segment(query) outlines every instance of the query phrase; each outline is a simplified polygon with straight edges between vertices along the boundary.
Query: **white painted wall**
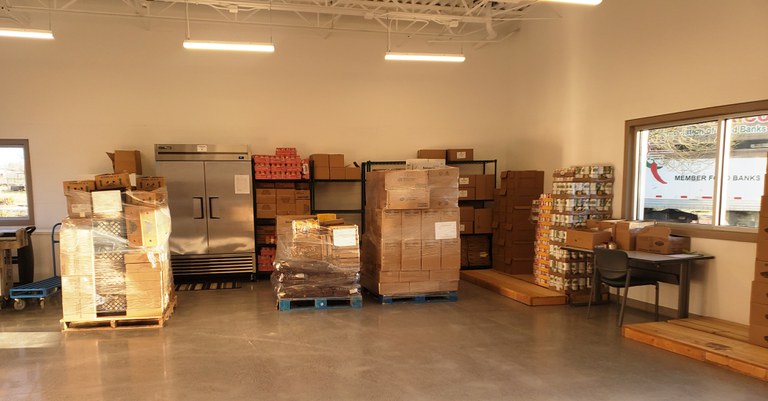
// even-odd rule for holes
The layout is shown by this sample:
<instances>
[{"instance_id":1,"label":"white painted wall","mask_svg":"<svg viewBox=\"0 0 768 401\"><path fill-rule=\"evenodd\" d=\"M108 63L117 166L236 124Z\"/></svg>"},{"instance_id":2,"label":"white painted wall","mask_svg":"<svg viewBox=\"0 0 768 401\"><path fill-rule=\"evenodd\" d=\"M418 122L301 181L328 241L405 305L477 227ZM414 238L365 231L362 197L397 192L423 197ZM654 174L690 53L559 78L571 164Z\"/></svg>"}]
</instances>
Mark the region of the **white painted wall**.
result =
<instances>
[{"instance_id":1,"label":"white painted wall","mask_svg":"<svg viewBox=\"0 0 768 401\"><path fill-rule=\"evenodd\" d=\"M478 157L500 159L502 168L551 170L557 167L581 163L612 162L621 170L624 120L704 107L768 98L768 76L765 72L768 3L762 0L641 0L606 0L599 7L555 6L564 19L524 22L522 32L504 44L467 52L470 61L462 65L394 64L383 62L386 40L380 35L333 34L328 40L306 31L274 32L277 54L265 55L194 53L182 49L183 24L156 21L146 28L135 20L108 19L80 16L56 16L54 28L57 38L55 42L0 41L3 82L0 97L0 137L31 139L37 221L42 231L64 216L63 180L110 170L106 150L140 148L148 174L152 172L152 144L166 142L248 143L254 152L268 152L277 146L297 146L302 154L343 151L352 160L404 158L425 147L474 147ZM695 239L693 247L713 254L718 258L695 273L691 312L744 323L747 319L754 244ZM39 261L48 258L47 238L44 233L34 236ZM664 286L662 304L675 306L675 288ZM195 27L198 38L219 28ZM38 264L38 278L47 276L45 261ZM244 30L241 36L248 40L263 40Z\"/></svg>"},{"instance_id":2,"label":"white painted wall","mask_svg":"<svg viewBox=\"0 0 768 401\"><path fill-rule=\"evenodd\" d=\"M768 27L764 22L768 9L768 2L760 0L737 0L726 2L710 0L605 0L602 5L592 8L569 6L558 7L564 18L559 21L523 24L522 32L511 40L510 48L516 61L514 75L521 77L514 106L522 112L514 131L525 134L527 143L537 151L514 149L508 154L511 168L536 168L548 171L560 166L608 161L618 167L618 177L622 176L624 122L629 119L768 98L768 76L765 72L768 54L765 50ZM750 288L754 267L755 244L694 238L692 248L716 255L716 259L697 268L691 295L691 312L743 323L748 321ZM663 286L662 305L676 306L676 286ZM617 182L615 201L617 218L619 212L621 183ZM652 302L653 289L645 292L645 300Z\"/></svg>"}]
</instances>

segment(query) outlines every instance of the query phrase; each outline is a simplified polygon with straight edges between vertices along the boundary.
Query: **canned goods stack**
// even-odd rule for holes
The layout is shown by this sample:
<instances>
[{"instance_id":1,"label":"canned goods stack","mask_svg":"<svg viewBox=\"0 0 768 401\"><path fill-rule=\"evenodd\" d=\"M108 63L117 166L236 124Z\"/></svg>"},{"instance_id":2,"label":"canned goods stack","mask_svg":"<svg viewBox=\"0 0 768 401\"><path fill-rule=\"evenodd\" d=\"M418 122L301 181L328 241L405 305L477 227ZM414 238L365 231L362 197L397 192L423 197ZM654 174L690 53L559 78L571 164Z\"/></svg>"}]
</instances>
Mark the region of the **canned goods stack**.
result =
<instances>
[{"instance_id":1,"label":"canned goods stack","mask_svg":"<svg viewBox=\"0 0 768 401\"><path fill-rule=\"evenodd\" d=\"M534 277L534 281L538 286L546 287L550 287L550 231L553 223L552 219L553 199L551 194L542 194L539 199L533 201L533 209L536 215L536 220L537 224L535 242Z\"/></svg>"},{"instance_id":2,"label":"canned goods stack","mask_svg":"<svg viewBox=\"0 0 768 401\"><path fill-rule=\"evenodd\" d=\"M591 288L592 262L589 254L562 249L566 238L566 230L585 226L590 219L601 220L611 218L612 210L614 170L612 165L588 165L557 169L553 175L553 188L551 198L551 223L548 228L548 284L551 289L563 292L568 295L571 303L577 302L589 296ZM540 249L537 244L537 256ZM544 249L542 244L542 254Z\"/></svg>"}]
</instances>

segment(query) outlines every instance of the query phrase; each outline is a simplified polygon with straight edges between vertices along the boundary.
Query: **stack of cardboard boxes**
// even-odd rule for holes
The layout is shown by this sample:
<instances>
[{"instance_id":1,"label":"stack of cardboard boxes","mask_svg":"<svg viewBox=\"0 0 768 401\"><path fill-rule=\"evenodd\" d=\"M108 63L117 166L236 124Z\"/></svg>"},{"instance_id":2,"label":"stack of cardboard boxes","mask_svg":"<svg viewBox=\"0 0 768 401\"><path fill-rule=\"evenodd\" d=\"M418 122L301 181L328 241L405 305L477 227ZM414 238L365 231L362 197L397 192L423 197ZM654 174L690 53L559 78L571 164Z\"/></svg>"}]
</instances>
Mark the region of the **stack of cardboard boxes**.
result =
<instances>
[{"instance_id":1,"label":"stack of cardboard boxes","mask_svg":"<svg viewBox=\"0 0 768 401\"><path fill-rule=\"evenodd\" d=\"M550 232L552 224L552 215L553 199L551 194L542 194L532 205L532 216L536 216L536 230L534 248L534 262L533 267L534 283L543 287L549 287L550 279Z\"/></svg>"},{"instance_id":2,"label":"stack of cardboard boxes","mask_svg":"<svg viewBox=\"0 0 768 401\"><path fill-rule=\"evenodd\" d=\"M309 156L313 165L312 178L316 180L361 180L361 168L353 165L349 166L345 165L345 159L343 154L314 154Z\"/></svg>"},{"instance_id":3,"label":"stack of cardboard boxes","mask_svg":"<svg viewBox=\"0 0 768 401\"><path fill-rule=\"evenodd\" d=\"M318 298L331 297L348 297L360 294L359 278L360 274L360 252L358 231L356 225L321 226L313 216L279 216L277 220L277 249L275 261L275 270L272 274L271 280L278 299Z\"/></svg>"},{"instance_id":4,"label":"stack of cardboard boxes","mask_svg":"<svg viewBox=\"0 0 768 401\"><path fill-rule=\"evenodd\" d=\"M127 172L97 176L95 180L64 182L64 190L67 200L69 217L63 221L60 236L63 318L64 322L94 321L101 317L116 318L162 318L173 298L173 286L169 257L168 244L171 228L170 214L167 205L167 192L163 177L137 178L137 189L132 189Z\"/></svg>"},{"instance_id":5,"label":"stack of cardboard boxes","mask_svg":"<svg viewBox=\"0 0 768 401\"><path fill-rule=\"evenodd\" d=\"M761 203L760 216L758 228L757 247L754 279L752 283L750 313L749 339L750 343L764 347L768 347L768 174L764 176L765 182L764 194L761 199Z\"/></svg>"},{"instance_id":6,"label":"stack of cardboard boxes","mask_svg":"<svg viewBox=\"0 0 768 401\"><path fill-rule=\"evenodd\" d=\"M308 183L276 182L255 182L256 206L256 218L261 219L273 219L277 216L283 215L310 214L310 192Z\"/></svg>"},{"instance_id":7,"label":"stack of cardboard boxes","mask_svg":"<svg viewBox=\"0 0 768 401\"><path fill-rule=\"evenodd\" d=\"M302 159L298 154L296 148L284 147L286 148L276 148L275 155L253 155L252 157L254 168L254 178L257 180L297 180L309 178L309 163L308 159Z\"/></svg>"},{"instance_id":8,"label":"stack of cardboard boxes","mask_svg":"<svg viewBox=\"0 0 768 401\"><path fill-rule=\"evenodd\" d=\"M362 276L363 285L376 294L387 295L423 294L437 292L456 291L458 286L460 263L460 254L458 192L458 168L446 167L429 170L399 170L377 171L366 174L366 230L363 243L364 261Z\"/></svg>"},{"instance_id":9,"label":"stack of cardboard boxes","mask_svg":"<svg viewBox=\"0 0 768 401\"><path fill-rule=\"evenodd\" d=\"M530 221L532 201L538 199L543 190L544 173L540 171L502 171L501 176L501 184L494 199L492 228L494 241L493 256L493 268L502 272L513 274L531 274L533 270L535 231L536 226Z\"/></svg>"}]
</instances>

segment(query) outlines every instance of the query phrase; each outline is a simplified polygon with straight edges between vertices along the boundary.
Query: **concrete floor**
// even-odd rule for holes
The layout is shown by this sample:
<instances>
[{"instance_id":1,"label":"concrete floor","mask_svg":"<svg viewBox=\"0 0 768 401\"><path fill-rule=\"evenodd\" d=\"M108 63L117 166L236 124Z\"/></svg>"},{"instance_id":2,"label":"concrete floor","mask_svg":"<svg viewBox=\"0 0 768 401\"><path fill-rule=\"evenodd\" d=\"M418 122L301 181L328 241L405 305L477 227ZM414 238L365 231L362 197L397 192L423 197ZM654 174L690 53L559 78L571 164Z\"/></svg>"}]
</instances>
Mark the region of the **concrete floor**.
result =
<instances>
[{"instance_id":1,"label":"concrete floor","mask_svg":"<svg viewBox=\"0 0 768 401\"><path fill-rule=\"evenodd\" d=\"M23 311L0 310L0 398L4 400L336 400L762 400L768 399L768 384L760 381L622 338L615 324L615 306L598 306L592 319L585 320L586 308L563 306L531 308L462 281L458 303L379 305L366 297L364 309L276 312L269 282L263 281L235 290L180 292L178 309L165 329L63 333L59 331L60 312L55 302L42 312L33 304ZM643 312L629 310L626 320L631 323L651 318Z\"/></svg>"}]
</instances>

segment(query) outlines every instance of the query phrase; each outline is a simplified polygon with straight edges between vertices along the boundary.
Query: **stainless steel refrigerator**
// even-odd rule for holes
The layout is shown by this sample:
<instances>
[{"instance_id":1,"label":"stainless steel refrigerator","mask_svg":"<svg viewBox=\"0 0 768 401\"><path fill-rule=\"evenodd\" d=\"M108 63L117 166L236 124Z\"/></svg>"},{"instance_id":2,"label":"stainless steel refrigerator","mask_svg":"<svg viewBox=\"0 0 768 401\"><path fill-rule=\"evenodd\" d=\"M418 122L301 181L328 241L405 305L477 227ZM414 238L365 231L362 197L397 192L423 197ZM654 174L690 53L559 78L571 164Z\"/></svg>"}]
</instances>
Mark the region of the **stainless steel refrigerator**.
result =
<instances>
[{"instance_id":1,"label":"stainless steel refrigerator","mask_svg":"<svg viewBox=\"0 0 768 401\"><path fill-rule=\"evenodd\" d=\"M252 187L252 170L247 145L156 144L155 155L157 175L166 177L169 196L168 202L172 219L172 231L170 239L171 263L174 276L240 273L255 273L255 248Z\"/></svg>"}]
</instances>

